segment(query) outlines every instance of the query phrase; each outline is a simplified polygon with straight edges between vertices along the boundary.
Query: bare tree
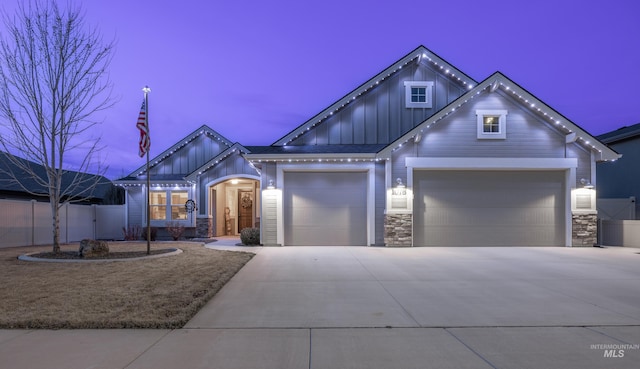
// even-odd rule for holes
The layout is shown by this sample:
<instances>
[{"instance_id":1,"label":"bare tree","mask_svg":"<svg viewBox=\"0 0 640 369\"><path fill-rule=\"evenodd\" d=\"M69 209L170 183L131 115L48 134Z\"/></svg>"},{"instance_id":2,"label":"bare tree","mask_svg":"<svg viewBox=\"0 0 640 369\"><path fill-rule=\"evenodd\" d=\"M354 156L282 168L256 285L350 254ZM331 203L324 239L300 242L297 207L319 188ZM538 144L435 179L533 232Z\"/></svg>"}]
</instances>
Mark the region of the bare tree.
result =
<instances>
[{"instance_id":1,"label":"bare tree","mask_svg":"<svg viewBox=\"0 0 640 369\"><path fill-rule=\"evenodd\" d=\"M60 8L55 0L30 0L20 5L14 15L3 14L6 33L0 40L0 142L11 165L5 167L14 168L5 174L25 191L37 195L45 192L51 204L53 224L53 252L60 252L60 210L66 201L80 200L90 196L101 177L85 174L90 171L100 175L104 173L99 156L99 137L93 137L97 122L90 120L92 115L113 105L110 95L111 84L108 79L107 70L114 47L113 42L104 42L97 30L86 26L80 8L69 5L67 9ZM68 162L71 157L78 160L71 171ZM33 187L44 189L40 192Z\"/></svg>"}]
</instances>

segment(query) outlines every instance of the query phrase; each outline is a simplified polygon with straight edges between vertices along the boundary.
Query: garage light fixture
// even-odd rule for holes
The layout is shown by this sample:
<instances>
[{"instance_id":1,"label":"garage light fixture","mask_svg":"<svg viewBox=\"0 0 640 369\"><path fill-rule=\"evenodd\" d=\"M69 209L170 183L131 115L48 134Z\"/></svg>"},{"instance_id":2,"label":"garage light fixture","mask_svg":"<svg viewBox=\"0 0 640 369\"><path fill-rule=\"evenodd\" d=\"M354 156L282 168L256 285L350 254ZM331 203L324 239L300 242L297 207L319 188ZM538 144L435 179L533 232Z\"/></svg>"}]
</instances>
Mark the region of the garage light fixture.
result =
<instances>
[{"instance_id":1,"label":"garage light fixture","mask_svg":"<svg viewBox=\"0 0 640 369\"><path fill-rule=\"evenodd\" d=\"M593 189L594 187L590 182L590 181L584 178L583 177L580 181L580 182L586 190L587 189Z\"/></svg>"}]
</instances>

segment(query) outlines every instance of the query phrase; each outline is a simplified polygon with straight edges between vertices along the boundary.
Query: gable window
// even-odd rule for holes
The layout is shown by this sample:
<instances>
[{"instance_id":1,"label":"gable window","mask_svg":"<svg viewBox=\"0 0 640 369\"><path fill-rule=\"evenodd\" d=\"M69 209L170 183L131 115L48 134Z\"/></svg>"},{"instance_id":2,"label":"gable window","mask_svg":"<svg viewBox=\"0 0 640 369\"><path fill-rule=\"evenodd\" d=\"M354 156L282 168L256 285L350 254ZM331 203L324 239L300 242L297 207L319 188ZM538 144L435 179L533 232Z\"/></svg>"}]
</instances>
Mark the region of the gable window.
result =
<instances>
[{"instance_id":1,"label":"gable window","mask_svg":"<svg viewBox=\"0 0 640 369\"><path fill-rule=\"evenodd\" d=\"M180 220L187 220L187 214L185 204L188 199L188 191L173 191L169 190L167 191L150 191L150 217L152 221L163 220L171 221Z\"/></svg>"},{"instance_id":2,"label":"gable window","mask_svg":"<svg viewBox=\"0 0 640 369\"><path fill-rule=\"evenodd\" d=\"M477 122L477 139L506 139L506 122L507 110L476 110Z\"/></svg>"},{"instance_id":3,"label":"gable window","mask_svg":"<svg viewBox=\"0 0 640 369\"><path fill-rule=\"evenodd\" d=\"M404 81L405 89L405 99L407 108L432 108L432 98L434 82L430 81Z\"/></svg>"}]
</instances>

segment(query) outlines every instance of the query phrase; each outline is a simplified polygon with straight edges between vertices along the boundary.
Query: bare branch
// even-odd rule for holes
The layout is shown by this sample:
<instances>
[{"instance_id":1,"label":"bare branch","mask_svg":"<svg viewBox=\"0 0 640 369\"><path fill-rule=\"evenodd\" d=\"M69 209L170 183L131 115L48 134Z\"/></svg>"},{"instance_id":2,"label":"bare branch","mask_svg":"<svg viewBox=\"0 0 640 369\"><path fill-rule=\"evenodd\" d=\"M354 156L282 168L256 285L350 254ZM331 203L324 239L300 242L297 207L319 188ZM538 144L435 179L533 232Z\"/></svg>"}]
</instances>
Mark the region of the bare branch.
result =
<instances>
[{"instance_id":1,"label":"bare branch","mask_svg":"<svg viewBox=\"0 0 640 369\"><path fill-rule=\"evenodd\" d=\"M83 200L90 196L102 177L98 176L104 173L99 162L100 139L87 139L87 134L93 131L97 123L89 119L96 113L112 106L111 87L107 72L114 48L114 42L104 42L98 31L85 25L80 8L69 5L65 10L61 9L55 0L25 0L14 15L3 14L6 31L0 41L0 146L8 155L2 156L12 165L4 167L14 168L14 173L3 173L6 177L20 185L25 192L34 193L33 186L46 189L52 206L54 222L54 251L58 246L58 210L62 200L67 201ZM67 156L82 157L79 168L75 171L70 171L65 168ZM97 176L82 173L92 168L98 168ZM34 169L30 162L35 163L43 169Z\"/></svg>"}]
</instances>

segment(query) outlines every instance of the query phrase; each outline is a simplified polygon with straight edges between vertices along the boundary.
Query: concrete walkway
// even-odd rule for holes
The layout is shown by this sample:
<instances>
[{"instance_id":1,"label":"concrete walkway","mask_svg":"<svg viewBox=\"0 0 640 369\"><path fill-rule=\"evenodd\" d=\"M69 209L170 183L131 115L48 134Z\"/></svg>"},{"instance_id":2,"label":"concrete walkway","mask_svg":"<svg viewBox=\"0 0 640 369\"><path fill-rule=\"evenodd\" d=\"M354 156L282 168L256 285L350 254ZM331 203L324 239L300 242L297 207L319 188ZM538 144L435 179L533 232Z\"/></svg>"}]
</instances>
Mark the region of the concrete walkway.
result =
<instances>
[{"instance_id":1,"label":"concrete walkway","mask_svg":"<svg viewBox=\"0 0 640 369\"><path fill-rule=\"evenodd\" d=\"M0 362L3 368L222 368L315 368L637 368L640 361L640 249L620 248L405 248L399 249L352 247L238 247L233 241L208 244L212 248L253 251L257 254L182 330L80 330L44 331L0 330Z\"/></svg>"}]
</instances>

